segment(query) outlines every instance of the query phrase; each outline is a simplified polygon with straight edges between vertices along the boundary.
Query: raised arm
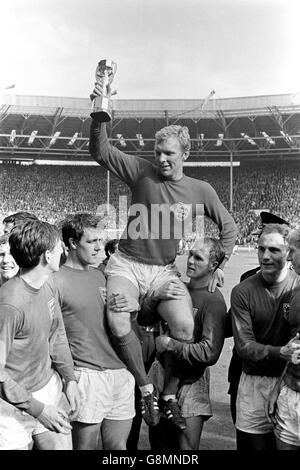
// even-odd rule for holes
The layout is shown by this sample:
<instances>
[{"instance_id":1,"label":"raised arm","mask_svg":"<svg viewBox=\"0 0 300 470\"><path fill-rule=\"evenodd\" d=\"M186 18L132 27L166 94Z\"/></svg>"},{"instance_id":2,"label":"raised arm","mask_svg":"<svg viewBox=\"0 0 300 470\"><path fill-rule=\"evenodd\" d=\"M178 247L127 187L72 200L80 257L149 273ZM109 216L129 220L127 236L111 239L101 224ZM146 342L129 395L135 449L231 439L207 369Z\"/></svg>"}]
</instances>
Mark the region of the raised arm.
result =
<instances>
[{"instance_id":1,"label":"raised arm","mask_svg":"<svg viewBox=\"0 0 300 470\"><path fill-rule=\"evenodd\" d=\"M92 119L90 130L89 152L96 162L104 168L110 171L116 176L130 186L135 183L140 175L147 167L151 166L151 163L142 158L124 153L114 146L110 144L107 134L106 125L105 123L99 123L93 120Z\"/></svg>"},{"instance_id":2,"label":"raised arm","mask_svg":"<svg viewBox=\"0 0 300 470\"><path fill-rule=\"evenodd\" d=\"M209 217L213 221L217 224L220 232L220 239L224 247L225 253L225 260L221 263L220 268L223 269L226 263L230 257L234 247L236 239L237 233L237 228L234 220L222 203L219 198L216 192L210 184L204 182L204 210L205 215Z\"/></svg>"}]
</instances>

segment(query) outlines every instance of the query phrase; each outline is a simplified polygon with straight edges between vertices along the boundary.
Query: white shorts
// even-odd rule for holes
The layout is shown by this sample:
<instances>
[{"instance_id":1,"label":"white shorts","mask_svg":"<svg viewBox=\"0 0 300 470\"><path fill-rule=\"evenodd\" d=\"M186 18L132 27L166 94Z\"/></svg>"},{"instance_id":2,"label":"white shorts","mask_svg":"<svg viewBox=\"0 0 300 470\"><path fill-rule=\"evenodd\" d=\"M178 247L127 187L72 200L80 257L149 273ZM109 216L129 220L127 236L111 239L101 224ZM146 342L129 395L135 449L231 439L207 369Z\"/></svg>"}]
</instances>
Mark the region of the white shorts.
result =
<instances>
[{"instance_id":1,"label":"white shorts","mask_svg":"<svg viewBox=\"0 0 300 470\"><path fill-rule=\"evenodd\" d=\"M91 424L101 423L103 419L114 420L125 420L132 419L135 415L134 393L135 381L133 375L126 369L109 369L101 371L79 367L75 367L74 370L82 400L82 404L76 421Z\"/></svg>"},{"instance_id":2,"label":"white shorts","mask_svg":"<svg viewBox=\"0 0 300 470\"><path fill-rule=\"evenodd\" d=\"M210 373L209 368L206 368L203 375L198 380L191 384L183 385L179 390L177 394L178 401L183 417L188 418L196 416L201 416L205 419L209 419L212 415L212 410L209 393L210 377ZM159 394L162 393L164 382L165 370L158 360L156 359L153 363L148 373L148 377L155 386Z\"/></svg>"},{"instance_id":3,"label":"white shorts","mask_svg":"<svg viewBox=\"0 0 300 470\"><path fill-rule=\"evenodd\" d=\"M178 280L180 276L175 264L170 264L166 266L143 264L129 257L118 251L111 255L106 268L105 273L108 278L115 276L122 276L132 282L138 290L141 296L143 296L147 293L149 294L165 283L171 280Z\"/></svg>"},{"instance_id":4,"label":"white shorts","mask_svg":"<svg viewBox=\"0 0 300 470\"><path fill-rule=\"evenodd\" d=\"M276 437L281 441L285 442L285 443L299 447L300 445L300 393L293 390L284 383L283 382L278 398L277 403L275 432Z\"/></svg>"},{"instance_id":5,"label":"white shorts","mask_svg":"<svg viewBox=\"0 0 300 470\"><path fill-rule=\"evenodd\" d=\"M55 437L57 441L61 436L62 442L66 443L66 435L64 434L51 432L46 428L35 418L5 401L0 398L0 450L16 450L27 446L33 441L32 437L41 433L48 432ZM49 382L41 389L32 393L34 398L45 404L59 406L68 411L68 402L62 390L62 382L57 372L54 372ZM71 437L70 444L71 446Z\"/></svg>"},{"instance_id":6,"label":"white shorts","mask_svg":"<svg viewBox=\"0 0 300 470\"><path fill-rule=\"evenodd\" d=\"M206 368L202 376L198 380L191 384L183 385L180 389L177 395L178 401L178 405L180 406L182 415L184 418L188 418L196 416L202 416L205 420L209 419L212 415L212 408L211 404L209 391L210 385L210 373L209 368Z\"/></svg>"},{"instance_id":7,"label":"white shorts","mask_svg":"<svg viewBox=\"0 0 300 470\"><path fill-rule=\"evenodd\" d=\"M240 379L236 404L237 413L236 422L236 428L241 431L253 434L266 434L272 432L274 428L273 424L268 421L265 410L265 405L279 377L272 377L248 375L242 372Z\"/></svg>"}]
</instances>

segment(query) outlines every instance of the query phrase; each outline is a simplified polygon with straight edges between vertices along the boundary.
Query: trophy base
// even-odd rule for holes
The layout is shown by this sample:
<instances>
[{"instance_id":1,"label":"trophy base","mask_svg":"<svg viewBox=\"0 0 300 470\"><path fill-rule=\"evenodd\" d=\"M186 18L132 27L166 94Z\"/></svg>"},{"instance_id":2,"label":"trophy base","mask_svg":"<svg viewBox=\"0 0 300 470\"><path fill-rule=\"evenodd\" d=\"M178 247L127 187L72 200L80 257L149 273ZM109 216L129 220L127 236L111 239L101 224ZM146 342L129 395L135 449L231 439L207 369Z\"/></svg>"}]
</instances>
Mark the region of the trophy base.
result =
<instances>
[{"instance_id":1,"label":"trophy base","mask_svg":"<svg viewBox=\"0 0 300 470\"><path fill-rule=\"evenodd\" d=\"M102 110L100 111L94 111L90 113L90 115L92 118L94 120L98 122L107 122L111 121L112 117L111 116L107 111Z\"/></svg>"}]
</instances>

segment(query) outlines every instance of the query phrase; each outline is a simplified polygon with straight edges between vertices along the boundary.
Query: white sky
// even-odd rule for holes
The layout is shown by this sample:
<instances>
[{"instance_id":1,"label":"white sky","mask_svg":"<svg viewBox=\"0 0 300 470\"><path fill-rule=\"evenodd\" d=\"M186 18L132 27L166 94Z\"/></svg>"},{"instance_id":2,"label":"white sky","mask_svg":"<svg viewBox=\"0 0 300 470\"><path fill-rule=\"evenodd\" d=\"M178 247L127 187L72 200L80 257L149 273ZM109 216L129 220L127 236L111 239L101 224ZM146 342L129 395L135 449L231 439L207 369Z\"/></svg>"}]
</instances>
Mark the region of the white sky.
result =
<instances>
[{"instance_id":1,"label":"white sky","mask_svg":"<svg viewBox=\"0 0 300 470\"><path fill-rule=\"evenodd\" d=\"M95 69L99 60L105 58L114 60L118 66L113 87L117 88L119 99L166 98L205 98L212 89L216 90L215 98L287 93L297 93L300 89L300 26L300 0L295 0L0 0L1 26L0 30L1 58L0 88L2 93L4 87L17 83L12 93L40 95L88 97L93 87Z\"/></svg>"}]
</instances>

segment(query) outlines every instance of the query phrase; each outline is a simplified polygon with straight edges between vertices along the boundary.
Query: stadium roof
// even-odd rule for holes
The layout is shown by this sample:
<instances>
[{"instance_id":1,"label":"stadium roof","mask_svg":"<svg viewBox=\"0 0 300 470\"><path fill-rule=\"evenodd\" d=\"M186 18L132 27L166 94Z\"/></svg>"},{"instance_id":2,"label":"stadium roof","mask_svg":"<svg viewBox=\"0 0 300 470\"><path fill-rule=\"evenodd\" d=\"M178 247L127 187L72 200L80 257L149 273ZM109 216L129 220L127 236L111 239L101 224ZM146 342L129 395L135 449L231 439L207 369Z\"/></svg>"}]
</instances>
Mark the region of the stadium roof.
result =
<instances>
[{"instance_id":1,"label":"stadium roof","mask_svg":"<svg viewBox=\"0 0 300 470\"><path fill-rule=\"evenodd\" d=\"M176 100L112 100L113 118L110 124L109 134L113 144L123 149L128 153L149 157L153 157L154 135L157 130L166 125L173 124L187 125L192 139L191 158L197 161L211 159L228 160L230 154L233 159L239 159L243 157L298 157L300 153L300 101L298 95L282 94L275 95L240 97L222 99ZM30 96L6 94L2 96L0 108L0 158L11 160L57 159L74 160L91 160L88 150L91 105L89 99L45 96Z\"/></svg>"}]
</instances>

